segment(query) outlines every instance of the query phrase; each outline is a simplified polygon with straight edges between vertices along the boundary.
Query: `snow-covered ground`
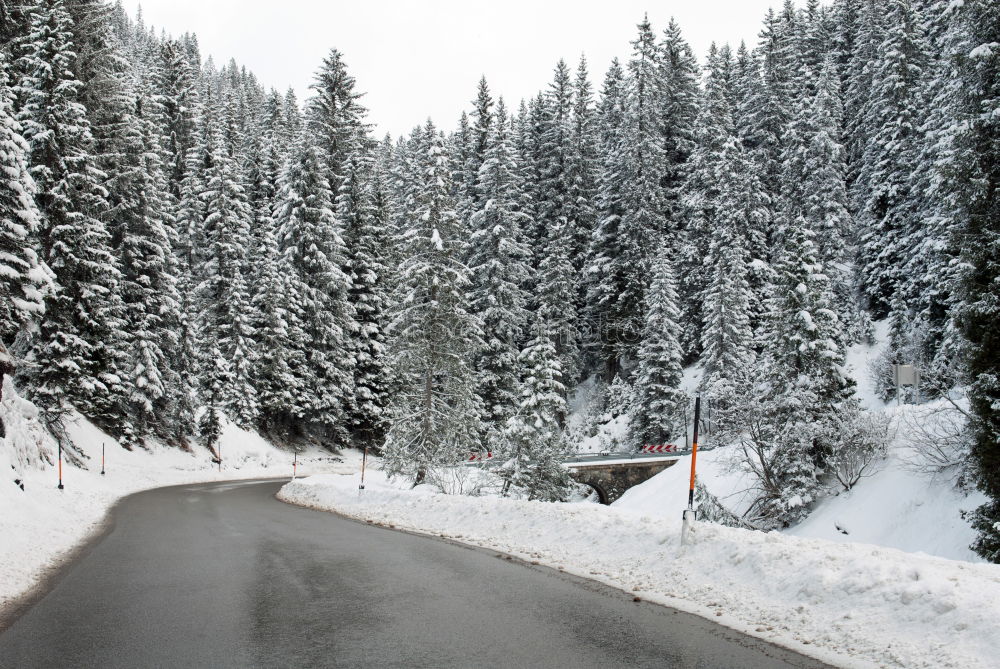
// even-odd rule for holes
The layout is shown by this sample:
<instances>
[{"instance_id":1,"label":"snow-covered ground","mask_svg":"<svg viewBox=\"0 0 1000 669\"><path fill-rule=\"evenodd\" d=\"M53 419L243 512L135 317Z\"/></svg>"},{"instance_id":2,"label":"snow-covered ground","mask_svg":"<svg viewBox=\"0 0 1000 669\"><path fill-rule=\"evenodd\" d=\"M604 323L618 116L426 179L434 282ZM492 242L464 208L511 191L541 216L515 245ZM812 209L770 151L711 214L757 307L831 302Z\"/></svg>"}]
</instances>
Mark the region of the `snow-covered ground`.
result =
<instances>
[{"instance_id":1,"label":"snow-covered ground","mask_svg":"<svg viewBox=\"0 0 1000 669\"><path fill-rule=\"evenodd\" d=\"M840 543L862 543L960 560L979 562L980 558L968 548L976 534L962 516L962 511L971 510L986 500L978 491L966 492L956 487L952 479L921 472L913 467L909 444L903 439L896 439L890 449L888 458L874 475L863 479L850 491L831 494L819 502L805 521L785 531L789 535L827 540ZM675 465L646 482L627 491L613 506L647 515L672 517L686 503L690 469L690 456L683 456ZM698 454L698 480L728 508L738 514L743 512L750 500L747 491L751 481L735 466L733 449L724 447ZM913 406L888 410L897 421L904 421L921 410Z\"/></svg>"},{"instance_id":2,"label":"snow-covered ground","mask_svg":"<svg viewBox=\"0 0 1000 669\"><path fill-rule=\"evenodd\" d=\"M63 490L57 490L56 444L37 421L34 406L18 397L7 379L0 411L7 429L7 437L0 440L0 610L34 586L53 567L94 532L100 528L110 508L122 497L141 490L169 485L220 480L292 476L292 454L278 449L259 436L228 424L220 440L223 463L221 471L211 461L211 452L200 447L193 453L154 444L147 450L128 451L80 416L69 425L69 437L86 458L85 469L63 464ZM358 463L353 452L341 458L317 450L299 454L298 473L357 471ZM106 474L101 476L101 444L105 444ZM15 478L24 484L24 490L14 483Z\"/></svg>"},{"instance_id":3,"label":"snow-covered ground","mask_svg":"<svg viewBox=\"0 0 1000 669\"><path fill-rule=\"evenodd\" d=\"M888 339L888 321L875 323L875 346L855 345L847 351L847 368L857 382L859 398L866 409L885 416L892 437L887 458L872 476L863 479L850 491L833 492L819 502L806 520L785 533L799 537L823 539L840 543L863 543L959 560L982 561L969 547L976 534L962 516L963 511L972 510L986 499L979 491L965 491L956 486L953 477L922 471L914 463L919 459L920 449L929 447L914 430L919 422L936 420L934 411L949 408L945 400L920 405L888 406L877 396L871 374L871 365ZM676 509L685 504L691 459L685 456L676 465L643 484L629 490L615 505L636 512L655 516L676 514ZM734 449L722 447L700 453L698 460L698 480L728 508L738 514L744 512L751 499L748 492L752 481L736 466ZM682 386L690 395L695 392L700 374L698 367L686 368ZM710 435L702 438L703 446L713 446Z\"/></svg>"},{"instance_id":4,"label":"snow-covered ground","mask_svg":"<svg viewBox=\"0 0 1000 669\"><path fill-rule=\"evenodd\" d=\"M627 504L613 507L580 503L547 503L489 497L444 496L426 485L411 491L387 481L380 471L372 471L362 494L357 476L320 475L288 483L279 494L280 499L377 523L447 537L504 552L621 588L646 599L702 615L723 624L843 667L995 667L1000 649L1000 566L968 563L872 546L698 524L693 544L680 546L680 509L675 493L656 500L660 513L639 512ZM654 506L652 493L645 489L646 506Z\"/></svg>"}]
</instances>

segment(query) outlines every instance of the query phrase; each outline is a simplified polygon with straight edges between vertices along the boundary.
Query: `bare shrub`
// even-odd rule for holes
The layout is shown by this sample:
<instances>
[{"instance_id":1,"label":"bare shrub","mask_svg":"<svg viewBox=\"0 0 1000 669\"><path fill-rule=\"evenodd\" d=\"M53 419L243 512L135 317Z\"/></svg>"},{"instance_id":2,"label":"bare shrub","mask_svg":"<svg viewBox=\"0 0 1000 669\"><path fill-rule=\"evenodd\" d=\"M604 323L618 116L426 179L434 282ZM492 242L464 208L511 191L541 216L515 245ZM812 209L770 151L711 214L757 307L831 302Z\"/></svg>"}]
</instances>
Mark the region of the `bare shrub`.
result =
<instances>
[{"instance_id":1,"label":"bare shrub","mask_svg":"<svg viewBox=\"0 0 1000 669\"><path fill-rule=\"evenodd\" d=\"M898 429L904 449L902 459L906 467L913 471L954 479L956 483L961 483L968 458L972 438L968 429L969 415L962 405L949 399L945 399L917 408L902 415Z\"/></svg>"},{"instance_id":2,"label":"bare shrub","mask_svg":"<svg viewBox=\"0 0 1000 669\"><path fill-rule=\"evenodd\" d=\"M863 478L869 477L880 471L885 461L890 440L890 421L885 415L859 411L837 412L831 416L827 428L830 442L833 446L828 462L829 471L844 490L850 490Z\"/></svg>"}]
</instances>

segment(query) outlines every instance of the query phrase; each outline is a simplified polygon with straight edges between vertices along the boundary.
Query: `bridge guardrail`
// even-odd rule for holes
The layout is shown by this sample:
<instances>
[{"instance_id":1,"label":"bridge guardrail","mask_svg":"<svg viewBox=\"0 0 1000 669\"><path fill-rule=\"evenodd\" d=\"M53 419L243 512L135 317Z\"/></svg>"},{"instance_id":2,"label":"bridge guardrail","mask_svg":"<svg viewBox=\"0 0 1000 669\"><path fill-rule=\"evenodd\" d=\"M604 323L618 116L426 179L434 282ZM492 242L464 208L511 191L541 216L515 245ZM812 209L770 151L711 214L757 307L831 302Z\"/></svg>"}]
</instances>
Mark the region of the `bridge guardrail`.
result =
<instances>
[{"instance_id":1,"label":"bridge guardrail","mask_svg":"<svg viewBox=\"0 0 1000 669\"><path fill-rule=\"evenodd\" d=\"M675 451L664 453L618 452L592 452L575 454L562 460L563 463L580 462L597 462L615 460L633 460L660 459L666 457L690 455L691 451L690 447L679 447ZM492 455L488 458L478 458L468 460L460 464L465 466L488 467L499 466L501 459ZM720 444L705 445L699 444L699 452L716 449Z\"/></svg>"},{"instance_id":2,"label":"bridge guardrail","mask_svg":"<svg viewBox=\"0 0 1000 669\"><path fill-rule=\"evenodd\" d=\"M596 461L625 459L634 460L651 459L675 456L691 455L691 448L680 447L673 451L664 453L620 452L578 453L562 461L567 462ZM698 448L699 452L711 450L718 447L720 444L704 445L699 444Z\"/></svg>"}]
</instances>

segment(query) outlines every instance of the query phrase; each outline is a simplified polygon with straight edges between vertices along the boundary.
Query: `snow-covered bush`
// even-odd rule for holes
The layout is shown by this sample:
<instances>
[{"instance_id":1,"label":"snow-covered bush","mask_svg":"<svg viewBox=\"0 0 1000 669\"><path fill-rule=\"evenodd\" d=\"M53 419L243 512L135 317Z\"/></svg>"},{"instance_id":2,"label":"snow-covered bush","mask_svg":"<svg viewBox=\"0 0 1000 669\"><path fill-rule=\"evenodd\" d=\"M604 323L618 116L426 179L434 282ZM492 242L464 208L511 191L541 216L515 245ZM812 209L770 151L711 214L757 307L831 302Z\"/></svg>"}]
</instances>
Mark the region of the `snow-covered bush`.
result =
<instances>
[{"instance_id":1,"label":"snow-covered bush","mask_svg":"<svg viewBox=\"0 0 1000 669\"><path fill-rule=\"evenodd\" d=\"M716 496L709 492L706 486L700 481L696 483L695 500L698 520L731 527L737 527L747 529L761 529L760 527L744 519L726 507Z\"/></svg>"},{"instance_id":2,"label":"snow-covered bush","mask_svg":"<svg viewBox=\"0 0 1000 669\"><path fill-rule=\"evenodd\" d=\"M436 487L446 494L473 496L478 496L499 492L500 486L497 476L491 474L479 466L458 465L454 466L431 467L427 473L426 482Z\"/></svg>"},{"instance_id":3,"label":"snow-covered bush","mask_svg":"<svg viewBox=\"0 0 1000 669\"><path fill-rule=\"evenodd\" d=\"M844 490L850 490L863 478L870 477L879 471L884 463L890 439L889 420L882 414L853 410L835 413L826 425L826 438L832 446L832 451L827 460L829 473Z\"/></svg>"}]
</instances>

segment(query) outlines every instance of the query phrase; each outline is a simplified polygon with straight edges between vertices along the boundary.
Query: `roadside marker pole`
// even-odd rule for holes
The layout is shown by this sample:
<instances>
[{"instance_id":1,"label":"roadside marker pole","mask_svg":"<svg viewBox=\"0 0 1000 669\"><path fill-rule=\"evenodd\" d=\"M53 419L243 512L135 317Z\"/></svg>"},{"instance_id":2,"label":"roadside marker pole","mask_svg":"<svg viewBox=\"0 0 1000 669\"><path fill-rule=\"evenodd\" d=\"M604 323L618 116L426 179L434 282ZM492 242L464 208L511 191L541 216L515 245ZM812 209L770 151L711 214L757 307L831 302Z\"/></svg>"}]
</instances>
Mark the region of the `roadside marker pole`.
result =
<instances>
[{"instance_id":1,"label":"roadside marker pole","mask_svg":"<svg viewBox=\"0 0 1000 669\"><path fill-rule=\"evenodd\" d=\"M696 464L701 403L700 396L695 399L694 422L692 445L691 470L689 487L688 508L684 510L682 517L683 518L681 544L684 545L688 543L692 524L696 519L696 513L694 509L694 498L696 479Z\"/></svg>"},{"instance_id":2,"label":"roadside marker pole","mask_svg":"<svg viewBox=\"0 0 1000 669\"><path fill-rule=\"evenodd\" d=\"M361 496L361 492L365 489L364 481L368 447L367 449L367 445L364 449L362 465L361 474L361 482L359 488L359 497Z\"/></svg>"},{"instance_id":3,"label":"roadside marker pole","mask_svg":"<svg viewBox=\"0 0 1000 669\"><path fill-rule=\"evenodd\" d=\"M61 439L58 442L58 489L61 490L65 488L62 481L62 466L63 462L62 453L62 448Z\"/></svg>"},{"instance_id":4,"label":"roadside marker pole","mask_svg":"<svg viewBox=\"0 0 1000 669\"><path fill-rule=\"evenodd\" d=\"M102 476L105 475L105 445L102 441L102 468L101 472L100 472Z\"/></svg>"},{"instance_id":5,"label":"roadside marker pole","mask_svg":"<svg viewBox=\"0 0 1000 669\"><path fill-rule=\"evenodd\" d=\"M297 449L294 453L293 460L293 475L292 479L294 480L296 478L297 468Z\"/></svg>"}]
</instances>

